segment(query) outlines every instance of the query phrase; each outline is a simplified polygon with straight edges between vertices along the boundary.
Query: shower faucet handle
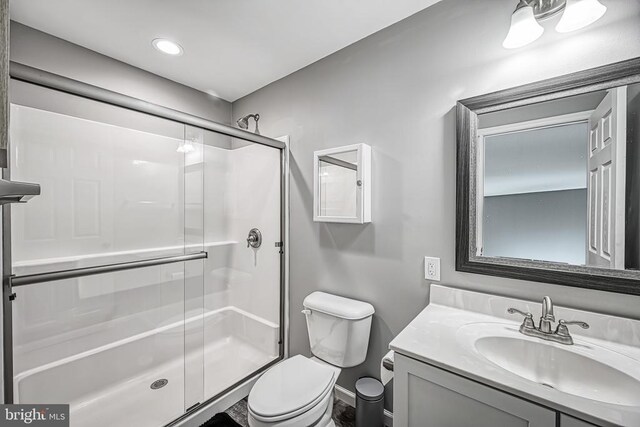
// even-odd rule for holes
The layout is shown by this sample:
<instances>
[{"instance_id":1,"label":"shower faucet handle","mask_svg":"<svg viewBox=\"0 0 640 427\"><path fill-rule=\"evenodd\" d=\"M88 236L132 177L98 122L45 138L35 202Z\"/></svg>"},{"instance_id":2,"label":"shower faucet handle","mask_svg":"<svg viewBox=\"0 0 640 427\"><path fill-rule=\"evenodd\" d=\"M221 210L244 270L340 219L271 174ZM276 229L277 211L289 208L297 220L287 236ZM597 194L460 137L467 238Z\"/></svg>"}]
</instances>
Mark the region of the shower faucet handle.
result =
<instances>
[{"instance_id":1,"label":"shower faucet handle","mask_svg":"<svg viewBox=\"0 0 640 427\"><path fill-rule=\"evenodd\" d=\"M256 249L260 247L262 242L262 237L261 232L256 228L252 228L249 232L247 239L246 238L247 244L247 248L251 247L256 248Z\"/></svg>"}]
</instances>

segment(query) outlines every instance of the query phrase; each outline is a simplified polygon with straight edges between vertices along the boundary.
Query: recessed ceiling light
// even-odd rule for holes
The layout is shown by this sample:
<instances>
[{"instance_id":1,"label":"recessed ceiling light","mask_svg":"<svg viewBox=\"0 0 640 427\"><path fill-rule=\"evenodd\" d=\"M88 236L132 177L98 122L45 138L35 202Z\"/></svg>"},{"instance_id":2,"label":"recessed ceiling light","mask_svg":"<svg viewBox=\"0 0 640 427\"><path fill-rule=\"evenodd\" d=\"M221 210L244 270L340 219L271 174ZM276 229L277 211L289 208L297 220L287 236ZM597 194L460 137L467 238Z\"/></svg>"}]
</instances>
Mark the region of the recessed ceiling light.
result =
<instances>
[{"instance_id":1,"label":"recessed ceiling light","mask_svg":"<svg viewBox=\"0 0 640 427\"><path fill-rule=\"evenodd\" d=\"M176 43L167 39L157 38L152 41L153 46L158 50L163 53L170 55L175 55L173 56L182 55L183 51L182 47Z\"/></svg>"}]
</instances>

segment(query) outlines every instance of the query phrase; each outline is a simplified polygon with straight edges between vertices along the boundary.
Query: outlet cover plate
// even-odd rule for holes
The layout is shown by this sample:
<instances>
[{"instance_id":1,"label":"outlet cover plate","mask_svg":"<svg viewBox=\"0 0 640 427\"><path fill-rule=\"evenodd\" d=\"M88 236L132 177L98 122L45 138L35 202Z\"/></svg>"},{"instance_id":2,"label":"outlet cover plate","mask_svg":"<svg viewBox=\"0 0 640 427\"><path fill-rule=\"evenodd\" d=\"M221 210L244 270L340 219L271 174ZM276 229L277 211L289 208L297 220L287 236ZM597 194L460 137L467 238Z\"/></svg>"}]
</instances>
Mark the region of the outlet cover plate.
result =
<instances>
[{"instance_id":1,"label":"outlet cover plate","mask_svg":"<svg viewBox=\"0 0 640 427\"><path fill-rule=\"evenodd\" d=\"M425 277L426 280L440 281L440 258L434 257L425 257L424 261Z\"/></svg>"}]
</instances>

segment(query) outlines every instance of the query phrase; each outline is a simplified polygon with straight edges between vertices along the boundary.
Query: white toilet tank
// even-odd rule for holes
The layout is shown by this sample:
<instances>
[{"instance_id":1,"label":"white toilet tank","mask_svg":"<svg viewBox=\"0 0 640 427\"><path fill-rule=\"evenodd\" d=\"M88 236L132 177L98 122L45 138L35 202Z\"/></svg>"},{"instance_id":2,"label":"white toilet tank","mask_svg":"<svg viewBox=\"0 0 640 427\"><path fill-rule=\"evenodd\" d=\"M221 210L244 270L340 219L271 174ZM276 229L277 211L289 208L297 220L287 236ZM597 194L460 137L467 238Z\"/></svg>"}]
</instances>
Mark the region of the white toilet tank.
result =
<instances>
[{"instance_id":1,"label":"white toilet tank","mask_svg":"<svg viewBox=\"0 0 640 427\"><path fill-rule=\"evenodd\" d=\"M371 304L322 292L314 292L306 297L303 302L312 354L318 358L335 366L344 368L356 366L364 362L367 352L370 333L372 315L374 314L374 308Z\"/></svg>"}]
</instances>

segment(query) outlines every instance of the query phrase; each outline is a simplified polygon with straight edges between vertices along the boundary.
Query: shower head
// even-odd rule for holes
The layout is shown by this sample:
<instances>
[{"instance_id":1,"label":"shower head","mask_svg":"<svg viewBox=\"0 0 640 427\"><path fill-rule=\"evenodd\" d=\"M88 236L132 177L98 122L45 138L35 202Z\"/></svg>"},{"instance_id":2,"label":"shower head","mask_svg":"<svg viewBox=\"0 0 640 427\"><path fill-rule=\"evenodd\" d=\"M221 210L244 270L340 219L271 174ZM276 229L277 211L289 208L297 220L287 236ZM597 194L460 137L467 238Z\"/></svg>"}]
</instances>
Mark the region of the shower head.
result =
<instances>
[{"instance_id":1,"label":"shower head","mask_svg":"<svg viewBox=\"0 0 640 427\"><path fill-rule=\"evenodd\" d=\"M260 114L249 114L237 120L236 122L239 128L246 130L248 129L249 125L249 119L252 118L255 120L256 125L254 133L259 134L260 134L260 132L258 126L258 122L260 118Z\"/></svg>"},{"instance_id":2,"label":"shower head","mask_svg":"<svg viewBox=\"0 0 640 427\"><path fill-rule=\"evenodd\" d=\"M238 118L237 123L238 127L242 129L248 129L248 117L244 117L239 119Z\"/></svg>"}]
</instances>

